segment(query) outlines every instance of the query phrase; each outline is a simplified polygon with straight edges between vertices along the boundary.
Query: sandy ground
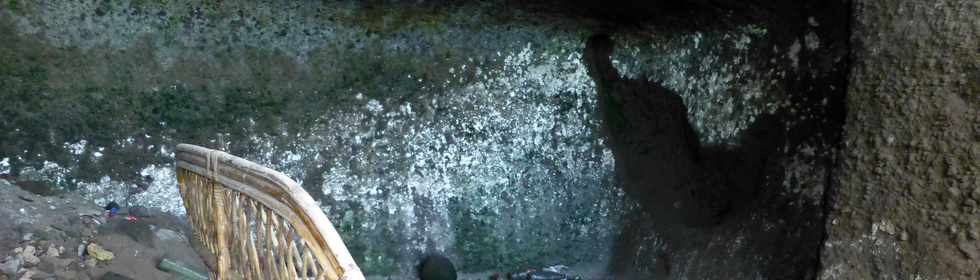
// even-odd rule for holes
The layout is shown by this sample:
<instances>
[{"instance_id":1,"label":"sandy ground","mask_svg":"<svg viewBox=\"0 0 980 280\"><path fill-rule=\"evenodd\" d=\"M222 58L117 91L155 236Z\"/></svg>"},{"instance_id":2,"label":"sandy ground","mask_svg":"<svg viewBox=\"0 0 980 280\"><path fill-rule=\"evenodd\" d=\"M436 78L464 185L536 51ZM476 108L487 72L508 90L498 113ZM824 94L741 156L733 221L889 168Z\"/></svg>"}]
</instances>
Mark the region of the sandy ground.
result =
<instances>
[{"instance_id":1,"label":"sandy ground","mask_svg":"<svg viewBox=\"0 0 980 280\"><path fill-rule=\"evenodd\" d=\"M102 207L91 203L74 194L61 194L45 196L26 191L0 178L0 279L177 279L174 275L155 268L163 257L180 262L201 272L204 266L189 244L189 227L176 217L153 210L141 210L136 216L136 220L127 220L125 215L130 209L122 209L123 214L109 218L104 215ZM111 260L97 260L86 248L91 243L97 244L114 255Z\"/></svg>"}]
</instances>

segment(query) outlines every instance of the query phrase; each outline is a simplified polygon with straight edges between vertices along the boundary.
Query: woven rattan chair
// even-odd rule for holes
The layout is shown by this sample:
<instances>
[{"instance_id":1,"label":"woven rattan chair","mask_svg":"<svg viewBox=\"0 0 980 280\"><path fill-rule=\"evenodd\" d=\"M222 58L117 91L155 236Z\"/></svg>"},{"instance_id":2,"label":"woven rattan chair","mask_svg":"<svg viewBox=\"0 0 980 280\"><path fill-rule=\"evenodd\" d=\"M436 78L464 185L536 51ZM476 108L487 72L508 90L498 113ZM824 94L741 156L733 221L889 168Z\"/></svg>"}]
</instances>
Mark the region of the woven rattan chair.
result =
<instances>
[{"instance_id":1,"label":"woven rattan chair","mask_svg":"<svg viewBox=\"0 0 980 280\"><path fill-rule=\"evenodd\" d=\"M192 145L182 144L177 146L176 165L179 187L188 218L194 229L194 246L209 267L211 279L301 279L358 280L365 279L336 230L308 193L282 173L226 153Z\"/></svg>"}]
</instances>

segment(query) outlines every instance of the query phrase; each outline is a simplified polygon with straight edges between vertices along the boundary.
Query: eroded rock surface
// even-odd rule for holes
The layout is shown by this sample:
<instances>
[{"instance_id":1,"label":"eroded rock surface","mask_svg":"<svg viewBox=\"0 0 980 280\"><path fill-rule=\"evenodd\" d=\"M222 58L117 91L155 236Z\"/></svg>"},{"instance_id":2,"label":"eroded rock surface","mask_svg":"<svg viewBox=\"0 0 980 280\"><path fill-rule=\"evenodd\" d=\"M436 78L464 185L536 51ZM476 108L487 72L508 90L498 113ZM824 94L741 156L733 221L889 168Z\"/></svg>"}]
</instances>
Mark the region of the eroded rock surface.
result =
<instances>
[{"instance_id":1,"label":"eroded rock surface","mask_svg":"<svg viewBox=\"0 0 980 280\"><path fill-rule=\"evenodd\" d=\"M837 195L827 224L828 236L822 255L822 279L980 279L980 263L975 252L980 243L975 233L980 227L980 210L975 192L980 184L980 47L980 1L914 1L864 0L854 2L853 57L855 64L849 81L847 121Z\"/></svg>"}]
</instances>

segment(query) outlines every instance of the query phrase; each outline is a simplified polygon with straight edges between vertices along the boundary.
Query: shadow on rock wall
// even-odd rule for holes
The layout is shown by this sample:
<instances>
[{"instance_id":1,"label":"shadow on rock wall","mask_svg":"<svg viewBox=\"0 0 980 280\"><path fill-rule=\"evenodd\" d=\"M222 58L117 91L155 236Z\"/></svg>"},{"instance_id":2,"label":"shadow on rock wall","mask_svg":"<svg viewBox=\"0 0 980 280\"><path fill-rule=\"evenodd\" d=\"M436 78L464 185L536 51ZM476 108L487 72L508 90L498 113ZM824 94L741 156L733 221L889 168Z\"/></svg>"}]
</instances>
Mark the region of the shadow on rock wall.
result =
<instances>
[{"instance_id":1,"label":"shadow on rock wall","mask_svg":"<svg viewBox=\"0 0 980 280\"><path fill-rule=\"evenodd\" d=\"M595 35L587 40L583 61L596 85L599 116L616 161L616 171L625 193L641 205L625 218L609 269L621 279L709 279L721 277L732 279L812 279L817 276L829 196L834 191L833 176L844 113L843 99L847 74L848 5L820 5L803 3L796 10L773 6L772 16L764 16L769 33L762 49L786 50L790 55L766 54L772 58L757 64L770 69L790 69L775 82L780 86L772 92L784 100L777 109L760 115L739 134L734 145L714 145L700 140L688 117L689 111L678 92L646 77L623 77L611 59L615 43L606 35Z\"/></svg>"}]
</instances>

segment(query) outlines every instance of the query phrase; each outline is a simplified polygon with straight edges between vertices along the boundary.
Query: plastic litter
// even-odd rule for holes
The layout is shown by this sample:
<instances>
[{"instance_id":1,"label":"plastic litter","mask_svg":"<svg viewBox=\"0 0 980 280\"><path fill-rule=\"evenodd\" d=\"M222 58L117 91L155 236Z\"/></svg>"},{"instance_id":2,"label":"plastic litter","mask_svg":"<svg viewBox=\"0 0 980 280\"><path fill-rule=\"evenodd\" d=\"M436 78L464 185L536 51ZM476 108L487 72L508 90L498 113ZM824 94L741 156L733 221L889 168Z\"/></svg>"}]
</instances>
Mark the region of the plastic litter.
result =
<instances>
[{"instance_id":1,"label":"plastic litter","mask_svg":"<svg viewBox=\"0 0 980 280\"><path fill-rule=\"evenodd\" d=\"M95 259L99 261L111 261L114 257L114 253L104 249L97 244L93 242L88 244L86 248L86 252Z\"/></svg>"},{"instance_id":2,"label":"plastic litter","mask_svg":"<svg viewBox=\"0 0 980 280\"><path fill-rule=\"evenodd\" d=\"M115 201L111 201L113 202L108 203L104 208L109 218L113 217L119 210L120 206Z\"/></svg>"},{"instance_id":3,"label":"plastic litter","mask_svg":"<svg viewBox=\"0 0 980 280\"><path fill-rule=\"evenodd\" d=\"M172 273L178 276L183 279L192 280L208 280L207 276L196 271L178 262L163 258L160 262L157 267L162 270Z\"/></svg>"}]
</instances>

